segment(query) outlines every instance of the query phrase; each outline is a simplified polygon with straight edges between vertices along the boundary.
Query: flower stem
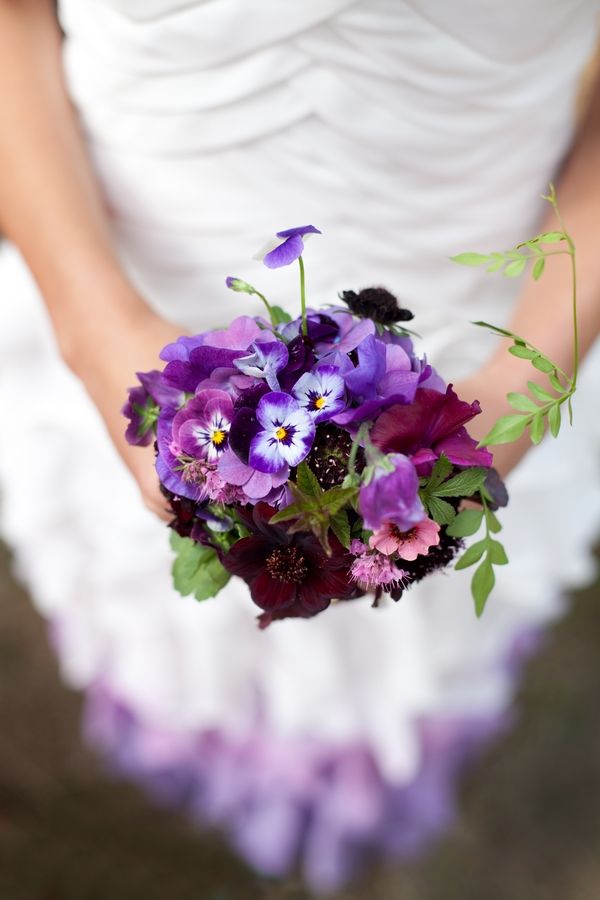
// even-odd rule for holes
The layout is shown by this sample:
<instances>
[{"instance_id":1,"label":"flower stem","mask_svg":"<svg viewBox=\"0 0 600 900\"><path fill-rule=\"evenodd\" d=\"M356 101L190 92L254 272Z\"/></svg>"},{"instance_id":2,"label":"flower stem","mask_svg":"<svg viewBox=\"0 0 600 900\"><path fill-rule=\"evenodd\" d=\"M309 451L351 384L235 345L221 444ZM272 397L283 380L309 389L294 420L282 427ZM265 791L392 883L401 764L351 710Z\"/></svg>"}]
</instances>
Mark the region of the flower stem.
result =
<instances>
[{"instance_id":1,"label":"flower stem","mask_svg":"<svg viewBox=\"0 0 600 900\"><path fill-rule=\"evenodd\" d=\"M300 290L301 304L302 326L302 332L303 336L307 336L308 332L307 322L306 307L305 276L305 270L302 256L300 255L298 258L300 273Z\"/></svg>"}]
</instances>

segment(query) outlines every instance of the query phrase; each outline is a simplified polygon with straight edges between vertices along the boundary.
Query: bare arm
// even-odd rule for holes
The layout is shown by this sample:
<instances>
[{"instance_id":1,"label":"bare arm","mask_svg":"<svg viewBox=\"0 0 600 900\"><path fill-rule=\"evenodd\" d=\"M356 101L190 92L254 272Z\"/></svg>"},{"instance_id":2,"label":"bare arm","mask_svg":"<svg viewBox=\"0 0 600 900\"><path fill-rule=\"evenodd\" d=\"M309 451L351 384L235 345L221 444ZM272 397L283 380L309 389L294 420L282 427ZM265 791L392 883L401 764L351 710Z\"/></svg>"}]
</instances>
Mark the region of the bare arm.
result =
<instances>
[{"instance_id":1,"label":"bare arm","mask_svg":"<svg viewBox=\"0 0 600 900\"><path fill-rule=\"evenodd\" d=\"M0 231L19 247L39 286L52 319L60 351L73 371L80 376L100 411L115 444L136 477L149 504L155 509L164 506L157 491L151 455L128 447L123 438L124 421L118 413L134 370L157 367L157 351L180 331L154 314L133 288L119 265L112 243L102 201L71 104L64 86L60 53L61 37L52 0L0 0Z\"/></svg>"},{"instance_id":2,"label":"bare arm","mask_svg":"<svg viewBox=\"0 0 600 900\"><path fill-rule=\"evenodd\" d=\"M577 251L579 322L582 354L588 350L600 332L600 75L593 87L589 106L557 183L557 193L562 216L575 242ZM546 272L540 281L526 281L521 297L508 328L542 349L548 356L566 371L572 371L571 267L568 256L556 256L549 261ZM476 437L484 437L499 416L512 412L505 400L506 391L526 391L526 380L532 378L530 365L509 355L505 341L499 341L497 349L485 367L472 378L458 387L466 398L478 396L485 412L475 421L473 431ZM501 471L508 472L518 461L529 445L526 439L517 444L495 448L495 458ZM557 223L551 211L546 220L541 224L540 231L556 230Z\"/></svg>"}]
</instances>

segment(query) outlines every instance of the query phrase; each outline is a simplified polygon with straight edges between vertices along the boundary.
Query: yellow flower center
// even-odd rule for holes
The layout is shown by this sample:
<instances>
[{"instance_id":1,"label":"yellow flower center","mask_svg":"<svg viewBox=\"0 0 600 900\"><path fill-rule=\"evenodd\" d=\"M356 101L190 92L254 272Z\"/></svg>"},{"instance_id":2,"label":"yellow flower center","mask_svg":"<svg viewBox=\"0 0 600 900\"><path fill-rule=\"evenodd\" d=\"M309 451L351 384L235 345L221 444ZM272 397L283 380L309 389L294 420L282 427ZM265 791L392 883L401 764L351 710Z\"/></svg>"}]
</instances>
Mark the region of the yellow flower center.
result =
<instances>
[{"instance_id":1,"label":"yellow flower center","mask_svg":"<svg viewBox=\"0 0 600 900\"><path fill-rule=\"evenodd\" d=\"M280 441L285 440L287 433L286 429L284 427L280 427L276 430L275 434L276 438Z\"/></svg>"},{"instance_id":2,"label":"yellow flower center","mask_svg":"<svg viewBox=\"0 0 600 900\"><path fill-rule=\"evenodd\" d=\"M211 438L213 444L218 446L224 442L226 436L226 432L220 429L213 431Z\"/></svg>"},{"instance_id":3,"label":"yellow flower center","mask_svg":"<svg viewBox=\"0 0 600 900\"><path fill-rule=\"evenodd\" d=\"M322 409L326 404L326 398L321 396L316 399L314 404L316 409Z\"/></svg>"}]
</instances>

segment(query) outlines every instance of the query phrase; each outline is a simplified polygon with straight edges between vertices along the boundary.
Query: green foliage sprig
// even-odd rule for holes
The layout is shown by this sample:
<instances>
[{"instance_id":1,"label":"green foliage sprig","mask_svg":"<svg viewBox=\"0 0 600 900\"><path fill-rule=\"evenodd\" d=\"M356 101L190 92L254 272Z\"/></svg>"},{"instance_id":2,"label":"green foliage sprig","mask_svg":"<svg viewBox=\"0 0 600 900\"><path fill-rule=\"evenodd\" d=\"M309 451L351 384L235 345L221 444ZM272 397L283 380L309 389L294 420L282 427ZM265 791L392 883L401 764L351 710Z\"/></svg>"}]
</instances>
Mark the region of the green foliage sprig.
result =
<instances>
[{"instance_id":1,"label":"green foliage sprig","mask_svg":"<svg viewBox=\"0 0 600 900\"><path fill-rule=\"evenodd\" d=\"M486 266L488 272L499 272L509 278L521 275L530 263L533 279L538 280L544 274L547 259L557 254L570 256L572 274L573 372L571 377L538 348L521 336L483 321L473 323L512 341L509 351L513 356L527 361L548 379L547 388L530 379L527 383L529 393L509 392L507 398L515 413L502 416L478 445L485 446L509 443L518 440L528 428L531 442L538 445L544 435L547 425L552 436L557 437L561 426L562 408L566 403L570 424L573 418L572 398L576 390L579 366L579 333L578 329L576 253L575 245L564 224L558 205L555 188L551 183L548 195L542 197L552 206L561 230L544 232L504 252L480 253L463 253L451 258L457 263L469 266ZM462 569L479 564L470 583L477 615L481 615L495 582L493 566L506 564L508 560L503 545L493 536L502 528L490 505L492 498L483 486L479 495L482 509L464 509L448 524L448 535L466 538L476 533L483 523L485 527L484 537L470 546L458 560L455 568ZM546 245L563 244L559 249L547 249Z\"/></svg>"},{"instance_id":2,"label":"green foliage sprig","mask_svg":"<svg viewBox=\"0 0 600 900\"><path fill-rule=\"evenodd\" d=\"M291 533L302 531L312 531L318 539L326 553L330 555L329 533L330 529L344 547L349 548L351 536L349 519L345 508L355 500L358 494L358 486L338 486L324 490L305 461L297 467L296 483L290 482L289 486L295 502L276 513L269 521L273 524L290 521L287 531Z\"/></svg>"}]
</instances>

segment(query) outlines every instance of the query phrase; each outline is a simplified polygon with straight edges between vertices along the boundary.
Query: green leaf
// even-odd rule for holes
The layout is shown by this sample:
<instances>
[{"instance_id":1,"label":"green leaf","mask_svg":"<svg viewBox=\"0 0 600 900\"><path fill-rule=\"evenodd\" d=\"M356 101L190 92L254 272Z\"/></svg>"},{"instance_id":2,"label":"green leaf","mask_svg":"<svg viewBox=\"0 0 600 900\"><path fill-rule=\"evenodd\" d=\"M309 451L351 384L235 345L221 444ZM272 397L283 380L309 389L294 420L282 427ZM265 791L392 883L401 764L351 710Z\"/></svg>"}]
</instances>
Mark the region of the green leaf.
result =
<instances>
[{"instance_id":1,"label":"green leaf","mask_svg":"<svg viewBox=\"0 0 600 900\"><path fill-rule=\"evenodd\" d=\"M483 539L470 546L459 558L455 565L455 570L461 570L470 567L478 562L486 551L487 545L487 541Z\"/></svg>"},{"instance_id":2,"label":"green leaf","mask_svg":"<svg viewBox=\"0 0 600 900\"><path fill-rule=\"evenodd\" d=\"M327 511L331 517L345 506L351 503L356 496L358 492L355 487L344 488L339 486L330 489L322 494L321 499L321 508Z\"/></svg>"},{"instance_id":3,"label":"green leaf","mask_svg":"<svg viewBox=\"0 0 600 900\"><path fill-rule=\"evenodd\" d=\"M492 252L488 257L493 261L488 265L487 270L489 272L493 272L497 271L502 268L506 260L502 253Z\"/></svg>"},{"instance_id":4,"label":"green leaf","mask_svg":"<svg viewBox=\"0 0 600 900\"><path fill-rule=\"evenodd\" d=\"M473 467L462 472L445 482L434 491L436 497L466 497L470 496L478 490L484 482L487 475L487 470L479 467Z\"/></svg>"},{"instance_id":5,"label":"green leaf","mask_svg":"<svg viewBox=\"0 0 600 900\"><path fill-rule=\"evenodd\" d=\"M446 479L453 469L453 465L443 453L436 462L433 468L425 487L426 491L433 493L440 484Z\"/></svg>"},{"instance_id":6,"label":"green leaf","mask_svg":"<svg viewBox=\"0 0 600 900\"><path fill-rule=\"evenodd\" d=\"M524 432L527 425L530 419L528 415L515 415L502 416L495 424L491 430L480 443L483 446L507 443L518 440Z\"/></svg>"},{"instance_id":7,"label":"green leaf","mask_svg":"<svg viewBox=\"0 0 600 900\"><path fill-rule=\"evenodd\" d=\"M532 271L532 275L534 280L539 280L544 271L545 265L545 257L539 257L534 263Z\"/></svg>"},{"instance_id":8,"label":"green leaf","mask_svg":"<svg viewBox=\"0 0 600 900\"><path fill-rule=\"evenodd\" d=\"M558 375L554 372L549 373L549 379L552 386L556 391L560 393L564 393L565 388L560 379Z\"/></svg>"},{"instance_id":9,"label":"green leaf","mask_svg":"<svg viewBox=\"0 0 600 900\"><path fill-rule=\"evenodd\" d=\"M322 489L315 474L311 470L306 462L301 462L296 471L296 486L306 495L315 498L320 498L323 493Z\"/></svg>"},{"instance_id":10,"label":"green leaf","mask_svg":"<svg viewBox=\"0 0 600 900\"><path fill-rule=\"evenodd\" d=\"M291 315L284 310L280 307L271 305L270 308L270 316L272 324L275 325L289 323L292 319Z\"/></svg>"},{"instance_id":11,"label":"green leaf","mask_svg":"<svg viewBox=\"0 0 600 900\"><path fill-rule=\"evenodd\" d=\"M306 501L302 501L294 503L280 510L272 516L268 523L275 524L297 518L305 514L317 514L319 510L318 501L307 498Z\"/></svg>"},{"instance_id":12,"label":"green leaf","mask_svg":"<svg viewBox=\"0 0 600 900\"><path fill-rule=\"evenodd\" d=\"M532 360L532 365L537 369L545 373L549 373L554 371L555 367L553 363L542 355L538 355L538 357Z\"/></svg>"},{"instance_id":13,"label":"green leaf","mask_svg":"<svg viewBox=\"0 0 600 900\"><path fill-rule=\"evenodd\" d=\"M509 277L510 278L519 276L524 270L527 263L527 257L523 256L520 258L515 260L507 265L507 266L503 273L505 277Z\"/></svg>"},{"instance_id":14,"label":"green leaf","mask_svg":"<svg viewBox=\"0 0 600 900\"><path fill-rule=\"evenodd\" d=\"M453 521L456 515L454 508L446 501L433 496L432 496L427 499L427 503L431 517L440 525L446 525Z\"/></svg>"},{"instance_id":15,"label":"green leaf","mask_svg":"<svg viewBox=\"0 0 600 900\"><path fill-rule=\"evenodd\" d=\"M332 516L330 522L331 529L340 542L345 548L349 548L351 539L351 534L348 516L345 510L342 509Z\"/></svg>"},{"instance_id":16,"label":"green leaf","mask_svg":"<svg viewBox=\"0 0 600 900\"><path fill-rule=\"evenodd\" d=\"M488 553L490 562L494 565L504 565L508 564L508 559L503 545L499 541L493 540L488 541Z\"/></svg>"},{"instance_id":17,"label":"green leaf","mask_svg":"<svg viewBox=\"0 0 600 900\"><path fill-rule=\"evenodd\" d=\"M538 412L538 406L531 398L524 394L513 392L508 392L507 397L508 401L513 408L522 412Z\"/></svg>"},{"instance_id":18,"label":"green leaf","mask_svg":"<svg viewBox=\"0 0 600 900\"><path fill-rule=\"evenodd\" d=\"M488 528L491 533L497 533L501 531L502 527L497 517L493 511L488 508L486 512L486 517Z\"/></svg>"},{"instance_id":19,"label":"green leaf","mask_svg":"<svg viewBox=\"0 0 600 900\"><path fill-rule=\"evenodd\" d=\"M529 348L525 347L518 345L514 345L509 348L509 353L519 358L530 360L536 359L539 355L538 351L535 351Z\"/></svg>"},{"instance_id":20,"label":"green leaf","mask_svg":"<svg viewBox=\"0 0 600 900\"><path fill-rule=\"evenodd\" d=\"M556 398L551 394L545 389L536 383L532 381L528 381L527 385L531 393L541 401L544 402L552 401Z\"/></svg>"},{"instance_id":21,"label":"green leaf","mask_svg":"<svg viewBox=\"0 0 600 900\"><path fill-rule=\"evenodd\" d=\"M474 325L480 327L484 327L499 335L512 338L521 342L524 343L523 339L516 335L512 332L494 325L485 321L478 320L471 323Z\"/></svg>"},{"instance_id":22,"label":"green leaf","mask_svg":"<svg viewBox=\"0 0 600 900\"><path fill-rule=\"evenodd\" d=\"M479 529L481 525L484 513L483 509L479 510L475 509L465 509L460 512L448 526L447 531L447 535L455 537L466 537L476 533Z\"/></svg>"},{"instance_id":23,"label":"green leaf","mask_svg":"<svg viewBox=\"0 0 600 900\"><path fill-rule=\"evenodd\" d=\"M553 437L557 437L559 433L561 425L561 409L559 404L555 403L550 409L548 415L548 419L551 433Z\"/></svg>"},{"instance_id":24,"label":"green leaf","mask_svg":"<svg viewBox=\"0 0 600 900\"><path fill-rule=\"evenodd\" d=\"M230 575L221 564L214 549L200 544L188 538L182 538L174 532L171 536L171 545L176 554L172 569L174 587L183 596L193 594L197 600L201 601L215 596L229 581Z\"/></svg>"},{"instance_id":25,"label":"green leaf","mask_svg":"<svg viewBox=\"0 0 600 900\"><path fill-rule=\"evenodd\" d=\"M559 231L552 231L543 233L537 236L536 240L542 243L554 243L562 241L565 237L564 233Z\"/></svg>"},{"instance_id":26,"label":"green leaf","mask_svg":"<svg viewBox=\"0 0 600 900\"><path fill-rule=\"evenodd\" d=\"M472 252L465 252L452 257L449 259L459 264L467 266L479 266L489 261L489 255Z\"/></svg>"},{"instance_id":27,"label":"green leaf","mask_svg":"<svg viewBox=\"0 0 600 900\"><path fill-rule=\"evenodd\" d=\"M530 437L533 444L539 444L544 436L544 420L543 413L540 412L534 416L530 426Z\"/></svg>"},{"instance_id":28,"label":"green leaf","mask_svg":"<svg viewBox=\"0 0 600 900\"><path fill-rule=\"evenodd\" d=\"M475 605L476 613L478 617L482 615L488 598L495 584L495 577L491 563L486 558L476 570L471 582L471 590Z\"/></svg>"}]
</instances>

